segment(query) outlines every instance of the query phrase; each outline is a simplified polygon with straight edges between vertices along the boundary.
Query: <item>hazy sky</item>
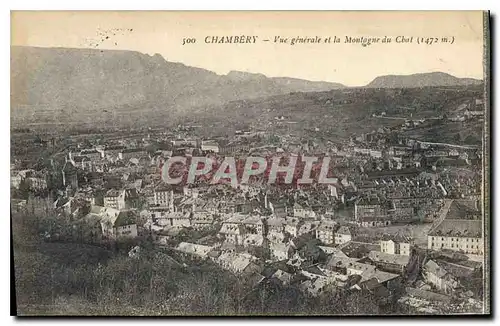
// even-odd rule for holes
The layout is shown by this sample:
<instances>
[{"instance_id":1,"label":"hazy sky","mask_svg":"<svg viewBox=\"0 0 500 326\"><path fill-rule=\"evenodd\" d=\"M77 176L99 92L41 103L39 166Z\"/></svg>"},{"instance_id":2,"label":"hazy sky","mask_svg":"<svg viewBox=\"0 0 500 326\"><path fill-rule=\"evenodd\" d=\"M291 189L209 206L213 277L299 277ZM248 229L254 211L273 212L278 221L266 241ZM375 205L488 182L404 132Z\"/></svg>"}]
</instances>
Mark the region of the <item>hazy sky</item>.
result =
<instances>
[{"instance_id":1,"label":"hazy sky","mask_svg":"<svg viewBox=\"0 0 500 326\"><path fill-rule=\"evenodd\" d=\"M351 86L365 85L377 76L391 74L407 74L436 71L446 72L459 77L483 78L483 12L317 12L102 12L76 11L72 12L13 12L12 17L12 44L47 47L74 47L83 48L94 47L97 40L101 49L133 50L151 54L158 53L168 60L208 69L220 74L225 74L232 70L263 73L268 76L285 76L315 80L338 82ZM290 39L300 37L317 37L323 38L337 36L342 43L300 44L274 44L275 35ZM206 36L258 36L256 44L205 44ZM345 36L358 37L392 37L392 44L374 44L364 47L359 44L345 44ZM417 37L455 38L453 43L416 44ZM413 43L395 43L396 36L413 37ZM181 45L183 38L196 38L196 44Z\"/></svg>"}]
</instances>

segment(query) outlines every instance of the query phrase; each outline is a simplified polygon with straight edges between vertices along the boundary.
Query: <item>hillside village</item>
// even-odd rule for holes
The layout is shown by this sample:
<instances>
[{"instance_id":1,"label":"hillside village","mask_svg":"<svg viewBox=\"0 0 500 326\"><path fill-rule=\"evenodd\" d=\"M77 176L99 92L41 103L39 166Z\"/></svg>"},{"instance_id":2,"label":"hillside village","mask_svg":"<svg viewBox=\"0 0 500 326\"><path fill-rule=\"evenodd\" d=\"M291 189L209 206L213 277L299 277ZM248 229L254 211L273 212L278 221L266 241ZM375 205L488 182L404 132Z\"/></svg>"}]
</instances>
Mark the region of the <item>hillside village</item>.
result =
<instances>
[{"instance_id":1,"label":"hillside village","mask_svg":"<svg viewBox=\"0 0 500 326\"><path fill-rule=\"evenodd\" d=\"M381 128L340 140L283 133L271 133L267 130L248 128L236 131L232 138L196 136L195 126L181 125L171 130L153 130L143 133L109 137L90 135L31 140L27 131L20 131L13 141L17 148L26 147L39 154L29 157L14 153L11 168L12 217L42 209L40 202L46 202L45 210L54 212L55 224L40 223L40 235L48 242L79 242L98 245L126 239L131 240L130 257L141 255L144 240L182 264L191 265L208 262L248 280L255 287L270 281L297 288L309 297L347 289L372 293L381 305L394 302L411 307L420 313L438 313L452 306L460 310L481 311L483 298L485 239L481 190L482 152L480 147L421 141L407 136L407 131L435 121L409 117L399 125ZM259 176L234 188L230 183L212 184L202 178L197 179L195 184L168 185L161 177L163 162L174 156L247 157L277 155L282 157L323 155L331 158L329 174L335 182L329 184L298 185L268 184ZM482 100L472 98L458 107L453 116L438 118L463 123L483 120L484 109ZM289 119L281 114L269 123L274 126L289 124ZM57 225L57 220L71 226L66 229Z\"/></svg>"}]
</instances>

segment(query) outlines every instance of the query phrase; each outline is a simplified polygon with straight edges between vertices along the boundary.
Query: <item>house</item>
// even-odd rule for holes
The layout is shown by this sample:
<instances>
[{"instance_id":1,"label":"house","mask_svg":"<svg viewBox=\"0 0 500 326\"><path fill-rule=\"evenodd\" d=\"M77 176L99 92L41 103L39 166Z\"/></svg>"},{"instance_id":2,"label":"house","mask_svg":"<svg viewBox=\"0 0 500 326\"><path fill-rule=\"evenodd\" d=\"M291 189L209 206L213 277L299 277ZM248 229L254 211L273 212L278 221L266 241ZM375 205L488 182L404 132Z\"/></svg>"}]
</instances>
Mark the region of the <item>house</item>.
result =
<instances>
[{"instance_id":1,"label":"house","mask_svg":"<svg viewBox=\"0 0 500 326\"><path fill-rule=\"evenodd\" d=\"M293 278L293 275L287 272L280 269L278 269L269 277L279 280L281 284L285 285L289 285Z\"/></svg>"},{"instance_id":2,"label":"house","mask_svg":"<svg viewBox=\"0 0 500 326\"><path fill-rule=\"evenodd\" d=\"M115 221L114 226L114 234L116 238L125 237L135 238L138 234L137 225L137 216L134 211L120 211Z\"/></svg>"},{"instance_id":3,"label":"house","mask_svg":"<svg viewBox=\"0 0 500 326\"><path fill-rule=\"evenodd\" d=\"M182 229L174 228L161 228L154 233L154 240L155 244L160 245L168 245L168 241L176 236L181 230ZM150 228L154 230L154 227Z\"/></svg>"},{"instance_id":4,"label":"house","mask_svg":"<svg viewBox=\"0 0 500 326\"><path fill-rule=\"evenodd\" d=\"M113 145L109 146L105 146L104 148L96 148L97 151L101 153L101 157L106 159L109 161L114 161L119 158L118 157L118 153L125 149L125 146L119 145Z\"/></svg>"},{"instance_id":5,"label":"house","mask_svg":"<svg viewBox=\"0 0 500 326\"><path fill-rule=\"evenodd\" d=\"M199 195L199 190L198 188L188 187L190 186L186 186L184 187L183 188L183 192L184 196L188 197L197 198Z\"/></svg>"},{"instance_id":6,"label":"house","mask_svg":"<svg viewBox=\"0 0 500 326\"><path fill-rule=\"evenodd\" d=\"M294 217L303 218L314 218L316 217L316 213L309 207L305 207L297 203L295 203L293 207L293 215Z\"/></svg>"},{"instance_id":7,"label":"house","mask_svg":"<svg viewBox=\"0 0 500 326\"><path fill-rule=\"evenodd\" d=\"M270 241L275 242L283 242L285 238L285 219L283 218L271 218L266 221L267 227L267 237Z\"/></svg>"},{"instance_id":8,"label":"house","mask_svg":"<svg viewBox=\"0 0 500 326\"><path fill-rule=\"evenodd\" d=\"M326 220L322 220L320 224L316 230L316 238L320 240L323 244L334 244L335 242L335 232L337 225L335 222Z\"/></svg>"},{"instance_id":9,"label":"house","mask_svg":"<svg viewBox=\"0 0 500 326\"><path fill-rule=\"evenodd\" d=\"M47 181L45 176L41 175L33 175L35 176L27 177L25 180L26 184L28 185L29 189L36 191L39 191L47 189Z\"/></svg>"},{"instance_id":10,"label":"house","mask_svg":"<svg viewBox=\"0 0 500 326\"><path fill-rule=\"evenodd\" d=\"M107 207L113 208L119 210L125 209L126 208L125 201L125 196L126 190L109 189L104 196L104 206Z\"/></svg>"},{"instance_id":11,"label":"house","mask_svg":"<svg viewBox=\"0 0 500 326\"><path fill-rule=\"evenodd\" d=\"M265 207L270 209L273 215L278 218L285 218L287 215L287 211L288 211L286 203L282 200L275 200L269 199L267 200L266 201L267 205L266 203Z\"/></svg>"},{"instance_id":12,"label":"house","mask_svg":"<svg viewBox=\"0 0 500 326\"><path fill-rule=\"evenodd\" d=\"M59 197L54 203L54 207L56 210L64 212L67 216L80 217L89 213L90 211L90 206L91 206L90 202L84 199L80 198L71 197L67 198L63 198Z\"/></svg>"},{"instance_id":13,"label":"house","mask_svg":"<svg viewBox=\"0 0 500 326\"><path fill-rule=\"evenodd\" d=\"M352 240L352 235L348 227L346 226L342 226L337 230L335 232L335 238L334 243L337 245L341 245L348 242Z\"/></svg>"},{"instance_id":14,"label":"house","mask_svg":"<svg viewBox=\"0 0 500 326\"><path fill-rule=\"evenodd\" d=\"M390 225L390 221L387 217L387 211L381 201L377 199L360 199L355 204L355 221L360 225L364 227L377 226L381 226Z\"/></svg>"},{"instance_id":15,"label":"house","mask_svg":"<svg viewBox=\"0 0 500 326\"><path fill-rule=\"evenodd\" d=\"M176 147L197 147L198 145L198 141L195 139L186 139L180 138L171 141L172 145Z\"/></svg>"},{"instance_id":16,"label":"house","mask_svg":"<svg viewBox=\"0 0 500 326\"><path fill-rule=\"evenodd\" d=\"M349 257L358 258L363 258L368 255L370 251L374 251L379 250L380 246L377 242L377 244L370 243L368 239L365 240L357 238L353 238L351 241L344 244L339 247L345 255ZM361 240L363 241L356 241Z\"/></svg>"},{"instance_id":17,"label":"house","mask_svg":"<svg viewBox=\"0 0 500 326\"><path fill-rule=\"evenodd\" d=\"M91 171L93 166L92 161L89 157L85 156L77 155L79 156L73 156L72 155L71 160L75 166L76 167L82 169L82 170Z\"/></svg>"},{"instance_id":18,"label":"house","mask_svg":"<svg viewBox=\"0 0 500 326\"><path fill-rule=\"evenodd\" d=\"M438 306L444 305L448 305L451 301L451 297L446 295L441 294L434 292L416 288L406 287L406 294L398 300L399 303L407 305L417 309L417 311L429 314L430 313L438 314L441 310ZM439 309L435 309L435 307Z\"/></svg>"},{"instance_id":19,"label":"house","mask_svg":"<svg viewBox=\"0 0 500 326\"><path fill-rule=\"evenodd\" d=\"M125 206L126 209L130 209L139 208L140 204L140 197L138 192L136 188L129 188L125 189L125 194L124 198Z\"/></svg>"},{"instance_id":20,"label":"house","mask_svg":"<svg viewBox=\"0 0 500 326\"><path fill-rule=\"evenodd\" d=\"M381 227L388 226L392 224L392 221L386 216L380 216L378 217L365 217L361 220L356 222L356 224L362 227Z\"/></svg>"},{"instance_id":21,"label":"house","mask_svg":"<svg viewBox=\"0 0 500 326\"><path fill-rule=\"evenodd\" d=\"M161 185L154 189L154 203L156 206L171 207L173 206L173 191L171 188Z\"/></svg>"},{"instance_id":22,"label":"house","mask_svg":"<svg viewBox=\"0 0 500 326\"><path fill-rule=\"evenodd\" d=\"M191 243L185 242L181 242L175 249L183 253L200 259L204 259L208 258L208 254L211 250L212 252L213 247L209 246Z\"/></svg>"},{"instance_id":23,"label":"house","mask_svg":"<svg viewBox=\"0 0 500 326\"><path fill-rule=\"evenodd\" d=\"M428 249L435 250L440 250L447 249L455 251L460 251L466 254L482 255L484 252L484 239L482 235L482 220L463 220L445 219L428 233Z\"/></svg>"},{"instance_id":24,"label":"house","mask_svg":"<svg viewBox=\"0 0 500 326\"><path fill-rule=\"evenodd\" d=\"M170 212L169 208L165 207L149 207L147 210L147 214L151 223L155 225L164 226L171 226L171 222L170 221L167 217L168 216Z\"/></svg>"},{"instance_id":25,"label":"house","mask_svg":"<svg viewBox=\"0 0 500 326\"><path fill-rule=\"evenodd\" d=\"M210 152L219 153L219 146L217 142L212 140L201 141L201 150L204 151Z\"/></svg>"},{"instance_id":26,"label":"house","mask_svg":"<svg viewBox=\"0 0 500 326\"><path fill-rule=\"evenodd\" d=\"M350 263L355 262L356 262L360 259L356 258L352 258L348 257L345 255L335 255L335 254L331 256L330 257L327 262L325 267L330 270L336 272L338 272L342 274L347 274L347 267Z\"/></svg>"},{"instance_id":27,"label":"house","mask_svg":"<svg viewBox=\"0 0 500 326\"><path fill-rule=\"evenodd\" d=\"M102 158L103 158L102 153L100 152L96 149L82 149L79 154L80 156L84 156L86 157L92 162L96 161Z\"/></svg>"},{"instance_id":28,"label":"house","mask_svg":"<svg viewBox=\"0 0 500 326\"><path fill-rule=\"evenodd\" d=\"M246 234L244 237L243 241L243 245L245 248L250 247L262 247L264 244L265 239L263 235L259 234Z\"/></svg>"},{"instance_id":29,"label":"house","mask_svg":"<svg viewBox=\"0 0 500 326\"><path fill-rule=\"evenodd\" d=\"M245 218L244 216L237 215L225 221L224 221L219 232L225 239L225 241L232 244L239 245L243 244L245 233L245 229L241 223Z\"/></svg>"},{"instance_id":30,"label":"house","mask_svg":"<svg viewBox=\"0 0 500 326\"><path fill-rule=\"evenodd\" d=\"M390 273L379 270L376 266L362 263L358 262L349 262L346 267L346 275L361 275L361 282L365 282L374 279L376 279L379 285L385 286L387 289L391 290L398 287L401 283L401 276L397 274Z\"/></svg>"},{"instance_id":31,"label":"house","mask_svg":"<svg viewBox=\"0 0 500 326\"><path fill-rule=\"evenodd\" d=\"M200 205L196 204L197 203L196 199L194 204L198 206L193 207L193 211L205 211L212 214L217 214L219 211L219 201L217 201L212 198L202 202L200 200Z\"/></svg>"},{"instance_id":32,"label":"house","mask_svg":"<svg viewBox=\"0 0 500 326\"><path fill-rule=\"evenodd\" d=\"M331 284L327 277L320 277L306 280L299 284L299 289L307 295L312 297L316 297L322 293L327 292L327 287Z\"/></svg>"},{"instance_id":33,"label":"house","mask_svg":"<svg viewBox=\"0 0 500 326\"><path fill-rule=\"evenodd\" d=\"M460 287L460 285L456 278L437 263L433 260L429 260L424 266L423 271L424 280L428 283L436 287L440 291L444 292L446 294L451 294Z\"/></svg>"},{"instance_id":34,"label":"house","mask_svg":"<svg viewBox=\"0 0 500 326\"><path fill-rule=\"evenodd\" d=\"M146 150L139 148L129 148L127 149L122 149L122 150L118 152L118 158L121 160L128 161L133 158L138 159L145 157L147 157L149 162L149 156Z\"/></svg>"},{"instance_id":35,"label":"house","mask_svg":"<svg viewBox=\"0 0 500 326\"><path fill-rule=\"evenodd\" d=\"M244 232L248 234L248 233L262 235L264 234L264 224L260 216L250 216L242 221L241 224L244 228Z\"/></svg>"},{"instance_id":36,"label":"house","mask_svg":"<svg viewBox=\"0 0 500 326\"><path fill-rule=\"evenodd\" d=\"M393 254L375 251L369 251L368 257L376 266L383 270L390 272L399 273L403 273L405 269L408 264L410 256L406 255Z\"/></svg>"},{"instance_id":37,"label":"house","mask_svg":"<svg viewBox=\"0 0 500 326\"><path fill-rule=\"evenodd\" d=\"M279 261L286 260L290 259L293 249L290 245L282 243L270 243L269 246L271 260L275 261Z\"/></svg>"},{"instance_id":38,"label":"house","mask_svg":"<svg viewBox=\"0 0 500 326\"><path fill-rule=\"evenodd\" d=\"M167 222L167 226L178 228L189 227L191 226L191 214L187 212L173 212L169 211L164 217Z\"/></svg>"},{"instance_id":39,"label":"house","mask_svg":"<svg viewBox=\"0 0 500 326\"><path fill-rule=\"evenodd\" d=\"M214 221L214 217L212 213L207 212L203 211L197 211L192 214L192 218L191 223L193 228L198 229L200 230L209 228L213 225Z\"/></svg>"},{"instance_id":40,"label":"house","mask_svg":"<svg viewBox=\"0 0 500 326\"><path fill-rule=\"evenodd\" d=\"M22 181L23 181L23 176L17 171L11 171L11 187L17 189L19 189Z\"/></svg>"},{"instance_id":41,"label":"house","mask_svg":"<svg viewBox=\"0 0 500 326\"><path fill-rule=\"evenodd\" d=\"M93 205L91 206L90 211L83 219L89 221L94 220L101 224L101 233L104 238L131 237L137 237L136 213L132 211L122 211L112 208Z\"/></svg>"},{"instance_id":42,"label":"house","mask_svg":"<svg viewBox=\"0 0 500 326\"><path fill-rule=\"evenodd\" d=\"M258 273L262 270L261 266L257 263L258 261L256 258L248 254L228 252L224 252L215 260L221 267L234 273L240 275L250 275L254 273Z\"/></svg>"},{"instance_id":43,"label":"house","mask_svg":"<svg viewBox=\"0 0 500 326\"><path fill-rule=\"evenodd\" d=\"M409 239L400 237L392 239L393 238L386 237L380 241L380 252L390 254L395 254L409 256L411 248L411 243Z\"/></svg>"},{"instance_id":44,"label":"house","mask_svg":"<svg viewBox=\"0 0 500 326\"><path fill-rule=\"evenodd\" d=\"M347 257L345 258L349 257L343 253L340 249L336 247L326 246L318 246L319 250L320 249L328 255L333 255L339 257Z\"/></svg>"},{"instance_id":45,"label":"house","mask_svg":"<svg viewBox=\"0 0 500 326\"><path fill-rule=\"evenodd\" d=\"M74 190L78 189L78 170L75 166L71 161L67 160L65 163L61 172L62 172L63 185L66 187L70 186L69 187Z\"/></svg>"},{"instance_id":46,"label":"house","mask_svg":"<svg viewBox=\"0 0 500 326\"><path fill-rule=\"evenodd\" d=\"M285 232L289 233L292 237L297 237L299 234L299 229L302 224L301 220L295 217L286 217L285 220Z\"/></svg>"},{"instance_id":47,"label":"house","mask_svg":"<svg viewBox=\"0 0 500 326\"><path fill-rule=\"evenodd\" d=\"M320 221L302 221L301 225L300 225L297 233L299 237L300 236L305 234L309 234L313 235L313 238L316 234L316 230L320 223Z\"/></svg>"}]
</instances>

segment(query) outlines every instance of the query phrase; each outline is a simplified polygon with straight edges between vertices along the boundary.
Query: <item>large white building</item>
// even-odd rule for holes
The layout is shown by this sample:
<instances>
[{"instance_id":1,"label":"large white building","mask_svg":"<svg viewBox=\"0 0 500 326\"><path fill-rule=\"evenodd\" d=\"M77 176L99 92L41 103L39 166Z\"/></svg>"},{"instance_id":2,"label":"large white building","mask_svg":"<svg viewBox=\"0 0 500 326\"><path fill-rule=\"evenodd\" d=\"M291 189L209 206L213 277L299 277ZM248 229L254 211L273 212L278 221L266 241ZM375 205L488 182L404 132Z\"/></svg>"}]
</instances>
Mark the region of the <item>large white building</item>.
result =
<instances>
[{"instance_id":1,"label":"large white building","mask_svg":"<svg viewBox=\"0 0 500 326\"><path fill-rule=\"evenodd\" d=\"M480 220L444 219L441 223L428 234L428 249L435 250L440 250L447 249L455 251L460 251L466 254L482 255L484 252L484 239L482 233L482 224Z\"/></svg>"},{"instance_id":2,"label":"large white building","mask_svg":"<svg viewBox=\"0 0 500 326\"><path fill-rule=\"evenodd\" d=\"M219 146L217 142L208 140L206 141L202 141L201 146L201 150L204 151L208 151L216 153L219 153Z\"/></svg>"},{"instance_id":3,"label":"large white building","mask_svg":"<svg viewBox=\"0 0 500 326\"><path fill-rule=\"evenodd\" d=\"M105 195L104 198L104 206L106 207L113 208L119 210L125 209L125 190L110 189Z\"/></svg>"}]
</instances>

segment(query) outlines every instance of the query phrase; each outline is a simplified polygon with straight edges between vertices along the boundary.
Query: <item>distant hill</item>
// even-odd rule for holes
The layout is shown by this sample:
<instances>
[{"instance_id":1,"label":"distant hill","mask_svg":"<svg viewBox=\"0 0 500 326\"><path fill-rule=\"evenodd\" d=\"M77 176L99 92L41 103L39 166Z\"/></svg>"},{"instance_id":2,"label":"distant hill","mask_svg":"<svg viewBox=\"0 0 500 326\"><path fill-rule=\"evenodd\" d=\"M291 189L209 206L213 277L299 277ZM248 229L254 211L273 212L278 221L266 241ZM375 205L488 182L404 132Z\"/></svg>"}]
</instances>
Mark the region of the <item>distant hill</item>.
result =
<instances>
[{"instance_id":1,"label":"distant hill","mask_svg":"<svg viewBox=\"0 0 500 326\"><path fill-rule=\"evenodd\" d=\"M346 139L351 136L374 131L384 127L400 126L408 119L426 120L425 124L400 132L412 139L420 139L428 141L475 145L481 144L481 134L483 126L481 121L462 123L439 118L445 115L451 116L458 107L473 98L479 99L485 96L481 85L468 86L408 88L347 88L321 92L300 92L250 100L235 101L219 106L199 110L195 109L184 116L186 123L191 125L204 126L205 137L213 136L215 132L224 135L250 125L257 130L264 130L273 135L296 135L311 139ZM382 111L386 114L381 117Z\"/></svg>"},{"instance_id":2,"label":"distant hill","mask_svg":"<svg viewBox=\"0 0 500 326\"><path fill-rule=\"evenodd\" d=\"M152 107L163 110L172 109L185 110L192 106L201 106L224 103L229 101L256 98L302 91L323 91L343 87L338 83L311 82L306 80L282 78L269 78L263 75L238 72L232 72L227 75L219 75L208 70L187 66L183 64L166 61L159 53L152 56L133 51L59 48L11 47L11 102L13 109L17 106L82 111L105 109L113 111L122 107Z\"/></svg>"},{"instance_id":3,"label":"distant hill","mask_svg":"<svg viewBox=\"0 0 500 326\"><path fill-rule=\"evenodd\" d=\"M390 75L377 77L365 87L370 88L408 88L421 87L444 86L461 86L482 84L481 80L469 78L458 78L446 73L440 72L433 72L431 73L421 73L409 75Z\"/></svg>"}]
</instances>

